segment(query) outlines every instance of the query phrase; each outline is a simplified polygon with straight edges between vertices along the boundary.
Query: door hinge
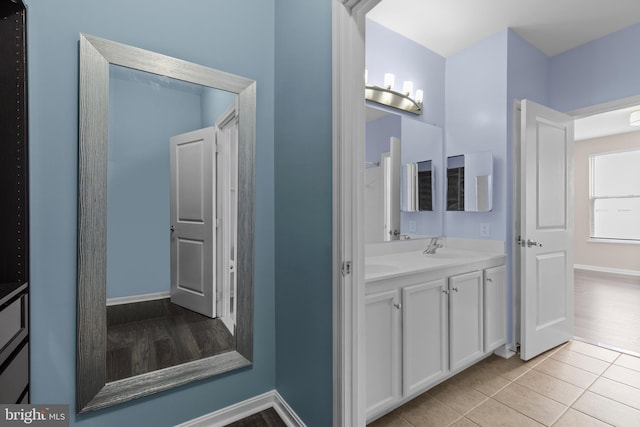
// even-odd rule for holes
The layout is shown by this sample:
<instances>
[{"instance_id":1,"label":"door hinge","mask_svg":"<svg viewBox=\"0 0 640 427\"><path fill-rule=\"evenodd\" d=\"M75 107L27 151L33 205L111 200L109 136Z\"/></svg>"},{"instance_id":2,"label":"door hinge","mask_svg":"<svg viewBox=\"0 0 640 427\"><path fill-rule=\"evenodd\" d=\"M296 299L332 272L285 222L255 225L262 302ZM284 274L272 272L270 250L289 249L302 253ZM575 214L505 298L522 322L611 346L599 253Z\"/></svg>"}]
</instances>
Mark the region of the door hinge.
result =
<instances>
[{"instance_id":1,"label":"door hinge","mask_svg":"<svg viewBox=\"0 0 640 427\"><path fill-rule=\"evenodd\" d=\"M344 261L343 263L342 261L341 272L342 276L345 276L351 274L352 262L350 261Z\"/></svg>"}]
</instances>

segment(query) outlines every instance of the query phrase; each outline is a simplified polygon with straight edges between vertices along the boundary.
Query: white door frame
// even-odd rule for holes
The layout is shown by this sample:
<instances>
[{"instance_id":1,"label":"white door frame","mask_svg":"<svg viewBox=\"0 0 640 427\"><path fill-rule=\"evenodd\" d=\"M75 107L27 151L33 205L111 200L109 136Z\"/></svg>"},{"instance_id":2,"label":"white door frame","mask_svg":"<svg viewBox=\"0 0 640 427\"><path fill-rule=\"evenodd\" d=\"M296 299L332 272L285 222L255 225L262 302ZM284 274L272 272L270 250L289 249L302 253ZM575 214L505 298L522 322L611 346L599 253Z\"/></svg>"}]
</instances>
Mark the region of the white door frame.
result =
<instances>
[{"instance_id":1,"label":"white door frame","mask_svg":"<svg viewBox=\"0 0 640 427\"><path fill-rule=\"evenodd\" d=\"M237 234L238 144L238 106L236 101L217 119L215 125L216 139L215 143L216 147L215 159L217 176L215 180L217 188L216 192L218 196L214 207L218 224L217 239L215 243L217 247L217 271L215 295L216 314L234 337L235 331L237 308L237 277L236 273L237 251Z\"/></svg>"},{"instance_id":2,"label":"white door frame","mask_svg":"<svg viewBox=\"0 0 640 427\"><path fill-rule=\"evenodd\" d=\"M365 407L364 318L364 228L363 224L364 198L363 186L364 168L365 104L364 100L365 38L365 15L381 0L332 0L332 28L333 154L333 384L333 427L358 427L366 424Z\"/></svg>"}]
</instances>

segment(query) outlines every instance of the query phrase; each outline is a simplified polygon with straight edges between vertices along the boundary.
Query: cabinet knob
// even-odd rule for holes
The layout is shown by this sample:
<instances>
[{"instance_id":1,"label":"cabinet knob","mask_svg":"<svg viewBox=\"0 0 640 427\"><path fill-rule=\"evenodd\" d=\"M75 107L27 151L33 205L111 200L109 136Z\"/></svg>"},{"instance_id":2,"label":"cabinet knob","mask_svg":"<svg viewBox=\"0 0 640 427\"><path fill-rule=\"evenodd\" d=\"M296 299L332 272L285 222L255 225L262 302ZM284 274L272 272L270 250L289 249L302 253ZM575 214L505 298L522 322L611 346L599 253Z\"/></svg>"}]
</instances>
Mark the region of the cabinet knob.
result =
<instances>
[{"instance_id":1,"label":"cabinet knob","mask_svg":"<svg viewBox=\"0 0 640 427\"><path fill-rule=\"evenodd\" d=\"M443 293L448 295L449 294L449 290L445 289L443 289L442 292Z\"/></svg>"},{"instance_id":2,"label":"cabinet knob","mask_svg":"<svg viewBox=\"0 0 640 427\"><path fill-rule=\"evenodd\" d=\"M493 282L493 279L491 277L487 277L486 280L488 282Z\"/></svg>"},{"instance_id":3,"label":"cabinet knob","mask_svg":"<svg viewBox=\"0 0 640 427\"><path fill-rule=\"evenodd\" d=\"M393 305L396 309L400 310L398 309L401 309L402 306L401 303L394 303Z\"/></svg>"},{"instance_id":4,"label":"cabinet knob","mask_svg":"<svg viewBox=\"0 0 640 427\"><path fill-rule=\"evenodd\" d=\"M458 288L455 287L451 289L453 290L451 291L458 292Z\"/></svg>"}]
</instances>

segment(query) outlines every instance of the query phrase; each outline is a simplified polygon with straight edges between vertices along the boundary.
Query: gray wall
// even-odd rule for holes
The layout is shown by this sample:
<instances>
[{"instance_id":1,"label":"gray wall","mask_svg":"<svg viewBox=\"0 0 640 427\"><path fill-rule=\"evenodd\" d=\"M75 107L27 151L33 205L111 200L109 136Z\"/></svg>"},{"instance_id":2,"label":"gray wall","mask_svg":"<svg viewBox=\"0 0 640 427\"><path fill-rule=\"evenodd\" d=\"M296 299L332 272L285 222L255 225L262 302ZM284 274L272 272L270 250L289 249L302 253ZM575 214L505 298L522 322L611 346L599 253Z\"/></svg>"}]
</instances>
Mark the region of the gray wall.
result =
<instances>
[{"instance_id":1,"label":"gray wall","mask_svg":"<svg viewBox=\"0 0 640 427\"><path fill-rule=\"evenodd\" d=\"M276 0L276 85L275 181L276 221L276 338L277 342L276 369L276 385L279 392L309 426L330 426L332 422L332 169L331 2L326 0Z\"/></svg>"}]
</instances>

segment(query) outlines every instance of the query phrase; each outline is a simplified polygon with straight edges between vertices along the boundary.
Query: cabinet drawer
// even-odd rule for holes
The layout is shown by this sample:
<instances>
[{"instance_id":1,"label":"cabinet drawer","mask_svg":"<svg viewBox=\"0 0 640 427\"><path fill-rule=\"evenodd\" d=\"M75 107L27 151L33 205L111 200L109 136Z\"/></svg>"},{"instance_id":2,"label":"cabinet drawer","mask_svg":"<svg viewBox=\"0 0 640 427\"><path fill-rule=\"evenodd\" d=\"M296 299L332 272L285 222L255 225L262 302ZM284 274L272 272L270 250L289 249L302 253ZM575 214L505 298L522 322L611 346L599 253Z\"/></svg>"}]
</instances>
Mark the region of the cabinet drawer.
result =
<instances>
[{"instance_id":1,"label":"cabinet drawer","mask_svg":"<svg viewBox=\"0 0 640 427\"><path fill-rule=\"evenodd\" d=\"M28 360L29 358L28 343L20 351L13 360L11 360L4 370L0 374L0 403L12 404L17 403L24 390L28 384L28 375L29 371Z\"/></svg>"},{"instance_id":2,"label":"cabinet drawer","mask_svg":"<svg viewBox=\"0 0 640 427\"><path fill-rule=\"evenodd\" d=\"M8 344L22 332L25 327L26 317L26 308L27 306L26 295L22 295L8 305L0 311L0 351L4 349Z\"/></svg>"}]
</instances>

